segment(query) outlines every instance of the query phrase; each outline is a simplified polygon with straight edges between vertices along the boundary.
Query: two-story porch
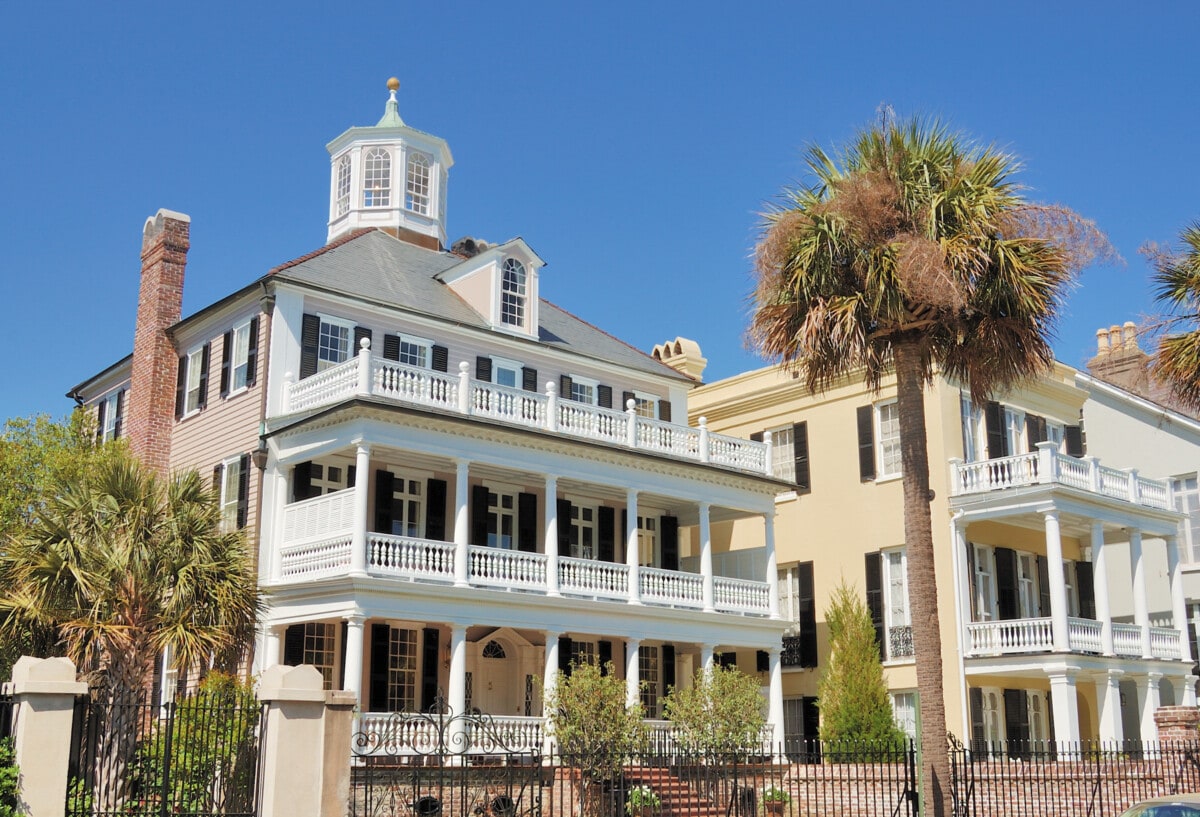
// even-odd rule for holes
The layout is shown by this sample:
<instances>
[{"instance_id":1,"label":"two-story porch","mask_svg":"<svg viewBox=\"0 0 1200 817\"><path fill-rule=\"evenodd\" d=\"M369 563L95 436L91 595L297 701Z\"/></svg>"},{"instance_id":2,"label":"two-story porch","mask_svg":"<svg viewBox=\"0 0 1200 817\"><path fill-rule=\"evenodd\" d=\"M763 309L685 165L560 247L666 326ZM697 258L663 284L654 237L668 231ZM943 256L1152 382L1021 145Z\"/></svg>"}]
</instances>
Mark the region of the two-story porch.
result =
<instances>
[{"instance_id":1,"label":"two-story porch","mask_svg":"<svg viewBox=\"0 0 1200 817\"><path fill-rule=\"evenodd\" d=\"M1180 515L1173 510L1168 482L1104 466L1094 458L1064 456L1054 443L1040 443L1034 453L969 463L953 460L950 468L960 648L967 685L963 719L972 725L974 738L987 740L1059 738L1154 739L1153 713L1162 700L1161 681L1175 702L1195 704L1195 687L1188 639L1177 540ZM1147 550L1165 551L1166 579L1151 575ZM1113 610L1131 608L1132 615L1116 615Z\"/></svg>"}]
</instances>

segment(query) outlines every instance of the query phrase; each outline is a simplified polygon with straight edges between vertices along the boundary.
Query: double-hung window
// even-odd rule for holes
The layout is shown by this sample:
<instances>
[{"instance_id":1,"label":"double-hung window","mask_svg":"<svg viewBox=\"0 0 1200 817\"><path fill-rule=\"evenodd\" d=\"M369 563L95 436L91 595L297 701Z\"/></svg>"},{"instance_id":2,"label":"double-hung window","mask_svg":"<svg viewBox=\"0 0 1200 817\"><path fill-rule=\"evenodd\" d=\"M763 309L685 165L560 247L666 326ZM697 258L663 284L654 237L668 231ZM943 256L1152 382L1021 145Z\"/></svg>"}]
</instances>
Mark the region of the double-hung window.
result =
<instances>
[{"instance_id":1,"label":"double-hung window","mask_svg":"<svg viewBox=\"0 0 1200 817\"><path fill-rule=\"evenodd\" d=\"M177 390L176 413L177 417L187 416L206 407L207 400L210 345L205 343L203 346L193 349L180 358L179 382Z\"/></svg>"},{"instance_id":2,"label":"double-hung window","mask_svg":"<svg viewBox=\"0 0 1200 817\"><path fill-rule=\"evenodd\" d=\"M887 655L889 659L907 658L913 655L910 612L908 600L907 562L905 549L883 551L883 580L885 623L888 643Z\"/></svg>"},{"instance_id":3,"label":"double-hung window","mask_svg":"<svg viewBox=\"0 0 1200 817\"><path fill-rule=\"evenodd\" d=\"M410 152L407 161L405 199L405 208L413 212L422 215L429 215L431 168L430 159L422 153Z\"/></svg>"},{"instance_id":4,"label":"double-hung window","mask_svg":"<svg viewBox=\"0 0 1200 817\"><path fill-rule=\"evenodd\" d=\"M401 334L399 338L399 362L413 367L430 368L430 352L433 342L422 338Z\"/></svg>"},{"instance_id":5,"label":"double-hung window","mask_svg":"<svg viewBox=\"0 0 1200 817\"><path fill-rule=\"evenodd\" d=\"M1004 411L1004 429L1007 450L1011 456L1028 450L1025 432L1025 412L1005 406Z\"/></svg>"},{"instance_id":6,"label":"double-hung window","mask_svg":"<svg viewBox=\"0 0 1200 817\"><path fill-rule=\"evenodd\" d=\"M916 703L916 692L912 691L890 693L895 725L909 738L914 740L917 736L916 731L916 714L917 710Z\"/></svg>"},{"instance_id":7,"label":"double-hung window","mask_svg":"<svg viewBox=\"0 0 1200 817\"><path fill-rule=\"evenodd\" d=\"M657 412L658 400L654 396L639 392L633 392L634 407L635 415L652 419L657 418ZM622 410L627 407L621 406Z\"/></svg>"},{"instance_id":8,"label":"double-hung window","mask_svg":"<svg viewBox=\"0 0 1200 817\"><path fill-rule=\"evenodd\" d=\"M527 288L527 277L525 267L520 261L514 258L506 258L502 266L501 295L501 307L500 311L501 323L508 326L524 327L525 319Z\"/></svg>"},{"instance_id":9,"label":"double-hung window","mask_svg":"<svg viewBox=\"0 0 1200 817\"><path fill-rule=\"evenodd\" d=\"M570 395L565 395L571 400L591 405L596 405L597 401L597 392L598 382L596 381L575 377L571 377L571 391Z\"/></svg>"},{"instance_id":10,"label":"double-hung window","mask_svg":"<svg viewBox=\"0 0 1200 817\"><path fill-rule=\"evenodd\" d=\"M791 483L795 483L796 479L794 437L793 426L789 425L772 430L771 440L773 477Z\"/></svg>"},{"instance_id":11,"label":"double-hung window","mask_svg":"<svg viewBox=\"0 0 1200 817\"><path fill-rule=\"evenodd\" d=\"M658 714L660 679L660 659L658 646L639 646L639 666L640 700L647 717L656 718Z\"/></svg>"},{"instance_id":12,"label":"double-hung window","mask_svg":"<svg viewBox=\"0 0 1200 817\"><path fill-rule=\"evenodd\" d=\"M965 462L975 462L980 460L987 459L983 412L981 408L975 406L969 396L965 393L961 395L960 403L963 446L963 458Z\"/></svg>"},{"instance_id":13,"label":"double-hung window","mask_svg":"<svg viewBox=\"0 0 1200 817\"><path fill-rule=\"evenodd\" d=\"M522 383L523 371L521 363L497 357L492 357L492 382L498 385L514 388L520 388Z\"/></svg>"},{"instance_id":14,"label":"double-hung window","mask_svg":"<svg viewBox=\"0 0 1200 817\"><path fill-rule=\"evenodd\" d=\"M349 211L351 180L351 156L344 155L338 160L337 172L335 213L337 217L343 216Z\"/></svg>"},{"instance_id":15,"label":"double-hung window","mask_svg":"<svg viewBox=\"0 0 1200 817\"><path fill-rule=\"evenodd\" d=\"M255 317L225 333L223 341L223 354L221 374L221 394L226 397L253 385L255 381L257 358L258 319Z\"/></svg>"},{"instance_id":16,"label":"double-hung window","mask_svg":"<svg viewBox=\"0 0 1200 817\"><path fill-rule=\"evenodd\" d=\"M573 558L590 559L595 557L595 547L597 540L597 531L596 508L589 506L582 506L571 503L568 536L569 556Z\"/></svg>"},{"instance_id":17,"label":"double-hung window","mask_svg":"<svg viewBox=\"0 0 1200 817\"><path fill-rule=\"evenodd\" d=\"M653 567L658 564L657 557L658 536L657 532L658 516L638 516L638 533L639 565Z\"/></svg>"},{"instance_id":18,"label":"double-hung window","mask_svg":"<svg viewBox=\"0 0 1200 817\"><path fill-rule=\"evenodd\" d=\"M317 351L317 371L322 371L344 362L351 356L351 342L354 326L353 322L321 315Z\"/></svg>"},{"instance_id":19,"label":"double-hung window","mask_svg":"<svg viewBox=\"0 0 1200 817\"><path fill-rule=\"evenodd\" d=\"M885 478L899 476L902 470L901 465L900 430L897 402L880 403L876 408L877 425L878 469L877 478Z\"/></svg>"},{"instance_id":20,"label":"double-hung window","mask_svg":"<svg viewBox=\"0 0 1200 817\"><path fill-rule=\"evenodd\" d=\"M239 492L239 486L241 482L241 460L238 456L224 461L221 467L221 481L219 493L221 524L222 530L228 532L238 528Z\"/></svg>"},{"instance_id":21,"label":"double-hung window","mask_svg":"<svg viewBox=\"0 0 1200 817\"><path fill-rule=\"evenodd\" d=\"M1172 494L1177 511L1187 514L1187 518L1181 521L1179 538L1180 560L1187 562L1200 562L1200 484L1196 473L1192 473L1171 478Z\"/></svg>"},{"instance_id":22,"label":"double-hung window","mask_svg":"<svg viewBox=\"0 0 1200 817\"><path fill-rule=\"evenodd\" d=\"M97 437L100 442L105 442L119 437L123 420L125 389L120 389L105 396L97 405Z\"/></svg>"}]
</instances>

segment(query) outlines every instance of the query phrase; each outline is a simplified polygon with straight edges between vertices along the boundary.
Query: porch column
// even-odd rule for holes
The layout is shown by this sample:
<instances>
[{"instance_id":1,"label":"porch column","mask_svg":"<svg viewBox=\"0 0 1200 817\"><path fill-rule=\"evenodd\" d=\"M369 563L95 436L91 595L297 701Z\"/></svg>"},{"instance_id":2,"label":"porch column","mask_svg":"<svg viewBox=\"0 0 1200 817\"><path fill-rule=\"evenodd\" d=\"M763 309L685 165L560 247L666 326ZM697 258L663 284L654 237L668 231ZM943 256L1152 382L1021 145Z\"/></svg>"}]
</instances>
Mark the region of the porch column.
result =
<instances>
[{"instance_id":1,"label":"porch column","mask_svg":"<svg viewBox=\"0 0 1200 817\"><path fill-rule=\"evenodd\" d=\"M1075 674L1075 668L1049 672L1053 716L1056 733L1056 743L1068 742L1077 743L1080 739L1080 734Z\"/></svg>"},{"instance_id":2,"label":"porch column","mask_svg":"<svg viewBox=\"0 0 1200 817\"><path fill-rule=\"evenodd\" d=\"M1045 535L1049 576L1048 581L1051 606L1052 632L1054 650L1058 652L1069 652L1068 613L1068 606L1063 564L1060 525L1057 511L1044 512ZM1076 715L1076 738L1078 727Z\"/></svg>"},{"instance_id":3,"label":"porch column","mask_svg":"<svg viewBox=\"0 0 1200 817\"><path fill-rule=\"evenodd\" d=\"M357 446L356 465L356 482L354 502L354 515L350 571L353 576L367 576L367 535L368 503L370 478L370 448L368 444L359 442Z\"/></svg>"},{"instance_id":4,"label":"porch column","mask_svg":"<svg viewBox=\"0 0 1200 817\"><path fill-rule=\"evenodd\" d=\"M1180 660L1188 664L1192 663L1192 651L1190 641L1190 630L1187 615L1183 584L1183 577L1177 536L1166 536L1165 541L1166 545L1172 602L1173 623L1180 635Z\"/></svg>"},{"instance_id":5,"label":"porch column","mask_svg":"<svg viewBox=\"0 0 1200 817\"><path fill-rule=\"evenodd\" d=\"M640 702L640 649L641 639L629 638L626 642L626 702L627 708L632 708Z\"/></svg>"},{"instance_id":6,"label":"porch column","mask_svg":"<svg viewBox=\"0 0 1200 817\"><path fill-rule=\"evenodd\" d=\"M281 522L285 521L290 497L292 468L288 467L285 473L277 475L273 481L275 499L273 512ZM269 566L269 578L276 583L282 579L282 551L286 543L284 539L285 524L275 524L275 529L269 539L271 548ZM270 495L264 485L263 500L265 505ZM260 530L268 529L260 526ZM276 462L276 468L280 467Z\"/></svg>"},{"instance_id":7,"label":"porch column","mask_svg":"<svg viewBox=\"0 0 1200 817\"><path fill-rule=\"evenodd\" d=\"M1110 669L1096 679L1096 686L1099 720L1099 737L1101 741L1120 742L1124 738L1119 686L1120 678L1124 674L1122 670Z\"/></svg>"},{"instance_id":8,"label":"porch column","mask_svg":"<svg viewBox=\"0 0 1200 817\"><path fill-rule=\"evenodd\" d=\"M550 707L555 698L557 686L557 678L559 670L559 653L560 635L557 631L545 630L544 634L545 642L543 680L543 756L550 757L553 739L553 733L550 718L551 711Z\"/></svg>"},{"instance_id":9,"label":"porch column","mask_svg":"<svg viewBox=\"0 0 1200 817\"><path fill-rule=\"evenodd\" d=\"M1159 682L1162 677L1162 673L1156 672L1150 672L1145 675L1136 678L1136 684L1139 709L1140 737L1143 742L1149 742L1157 740L1157 729L1154 719L1154 714L1161 705Z\"/></svg>"},{"instance_id":10,"label":"porch column","mask_svg":"<svg viewBox=\"0 0 1200 817\"><path fill-rule=\"evenodd\" d=\"M714 667L715 644L706 643L701 646L701 668L704 673L711 674Z\"/></svg>"},{"instance_id":11,"label":"porch column","mask_svg":"<svg viewBox=\"0 0 1200 817\"><path fill-rule=\"evenodd\" d=\"M1103 522L1095 521L1091 527L1091 545L1092 553L1095 614L1102 626L1102 653L1107 656L1115 655L1113 643L1113 632L1107 573L1107 550L1104 544Z\"/></svg>"},{"instance_id":12,"label":"porch column","mask_svg":"<svg viewBox=\"0 0 1200 817\"><path fill-rule=\"evenodd\" d=\"M769 660L769 686L768 719L772 732L772 751L776 750L783 746L784 740L784 728L781 648L772 648L768 650Z\"/></svg>"},{"instance_id":13,"label":"porch column","mask_svg":"<svg viewBox=\"0 0 1200 817\"><path fill-rule=\"evenodd\" d=\"M344 617L347 624L344 661L345 669L344 689L351 692L355 695L360 712L368 711L368 704L362 700L362 682L363 672L365 617L357 614Z\"/></svg>"},{"instance_id":14,"label":"porch column","mask_svg":"<svg viewBox=\"0 0 1200 817\"><path fill-rule=\"evenodd\" d=\"M779 598L779 587L774 522L776 513L772 511L763 515L764 521L764 533L766 556L766 581L768 585L769 597L769 614L772 619L780 619Z\"/></svg>"},{"instance_id":15,"label":"porch column","mask_svg":"<svg viewBox=\"0 0 1200 817\"><path fill-rule=\"evenodd\" d=\"M559 587L559 529L557 491L557 477L548 474L545 478L545 498L544 505L546 570L547 592L549 596L556 597L561 595ZM563 520L562 524L569 524L569 520Z\"/></svg>"},{"instance_id":16,"label":"porch column","mask_svg":"<svg viewBox=\"0 0 1200 817\"><path fill-rule=\"evenodd\" d=\"M466 706L466 626L453 623L450 627L450 663L448 683L448 696L447 705L451 714L458 716L465 714ZM459 734L457 738L452 734L447 736L450 746L464 746L462 735L463 723L460 718L450 730Z\"/></svg>"},{"instance_id":17,"label":"porch column","mask_svg":"<svg viewBox=\"0 0 1200 817\"><path fill-rule=\"evenodd\" d=\"M637 514L638 492L630 488L627 492L626 561L629 576L628 598L629 604L641 604L639 566L639 549Z\"/></svg>"},{"instance_id":18,"label":"porch column","mask_svg":"<svg viewBox=\"0 0 1200 817\"><path fill-rule=\"evenodd\" d=\"M699 505L699 534L701 547L700 564L703 582L702 598L704 612L715 612L712 546L710 523L710 504L702 501Z\"/></svg>"},{"instance_id":19,"label":"porch column","mask_svg":"<svg viewBox=\"0 0 1200 817\"><path fill-rule=\"evenodd\" d=\"M261 669L265 670L280 663L280 628L276 626L267 626L265 629L264 652L261 663Z\"/></svg>"},{"instance_id":20,"label":"porch column","mask_svg":"<svg viewBox=\"0 0 1200 817\"><path fill-rule=\"evenodd\" d=\"M1142 657L1148 659L1152 657L1149 626L1149 617L1142 537L1141 530L1127 529L1129 536L1129 545L1133 579L1133 588L1134 616L1135 622L1141 629Z\"/></svg>"},{"instance_id":21,"label":"porch column","mask_svg":"<svg viewBox=\"0 0 1200 817\"><path fill-rule=\"evenodd\" d=\"M455 549L454 568L455 586L464 587L469 586L469 562L468 545L469 541L468 510L469 495L468 476L469 461L463 459L455 459L456 472L455 487L455 508L453 538Z\"/></svg>"}]
</instances>

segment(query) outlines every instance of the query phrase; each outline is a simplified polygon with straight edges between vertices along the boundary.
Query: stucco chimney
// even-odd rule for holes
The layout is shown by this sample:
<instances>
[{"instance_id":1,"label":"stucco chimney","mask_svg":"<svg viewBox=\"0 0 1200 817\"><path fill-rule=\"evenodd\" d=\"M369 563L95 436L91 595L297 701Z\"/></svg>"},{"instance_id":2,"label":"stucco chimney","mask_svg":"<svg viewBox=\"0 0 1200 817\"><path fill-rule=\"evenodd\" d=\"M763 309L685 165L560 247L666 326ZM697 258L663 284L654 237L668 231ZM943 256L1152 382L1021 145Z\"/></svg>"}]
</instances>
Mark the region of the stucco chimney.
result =
<instances>
[{"instance_id":1,"label":"stucco chimney","mask_svg":"<svg viewBox=\"0 0 1200 817\"><path fill-rule=\"evenodd\" d=\"M181 318L184 275L189 246L190 216L160 208L156 215L146 220L143 233L141 278L131 371L131 380L126 427L132 453L146 466L162 477L168 474L178 358L167 330Z\"/></svg>"},{"instance_id":2,"label":"stucco chimney","mask_svg":"<svg viewBox=\"0 0 1200 817\"><path fill-rule=\"evenodd\" d=\"M700 380L707 363L707 359L702 356L698 342L678 336L674 341L670 341L655 346L651 355L657 360L696 380Z\"/></svg>"}]
</instances>

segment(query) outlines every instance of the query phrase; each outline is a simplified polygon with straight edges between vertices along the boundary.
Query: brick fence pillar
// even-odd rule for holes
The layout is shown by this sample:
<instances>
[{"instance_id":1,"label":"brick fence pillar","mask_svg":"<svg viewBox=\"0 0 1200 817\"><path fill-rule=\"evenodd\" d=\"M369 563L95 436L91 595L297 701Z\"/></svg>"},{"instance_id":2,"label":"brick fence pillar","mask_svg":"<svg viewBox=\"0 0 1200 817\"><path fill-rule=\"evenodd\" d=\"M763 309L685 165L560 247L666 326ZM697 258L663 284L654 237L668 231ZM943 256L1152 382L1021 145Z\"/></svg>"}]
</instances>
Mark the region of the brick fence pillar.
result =
<instances>
[{"instance_id":1,"label":"brick fence pillar","mask_svg":"<svg viewBox=\"0 0 1200 817\"><path fill-rule=\"evenodd\" d=\"M1200 708L1181 706L1168 706L1157 709L1154 714L1154 719L1160 741L1176 743L1183 742L1200 742Z\"/></svg>"},{"instance_id":2,"label":"brick fence pillar","mask_svg":"<svg viewBox=\"0 0 1200 817\"><path fill-rule=\"evenodd\" d=\"M23 813L31 817L62 817L65 807L75 696L87 693L87 684L76 682L76 667L65 657L41 659L24 656L13 666L13 681L11 686L16 712L14 747L20 774L19 782Z\"/></svg>"}]
</instances>

